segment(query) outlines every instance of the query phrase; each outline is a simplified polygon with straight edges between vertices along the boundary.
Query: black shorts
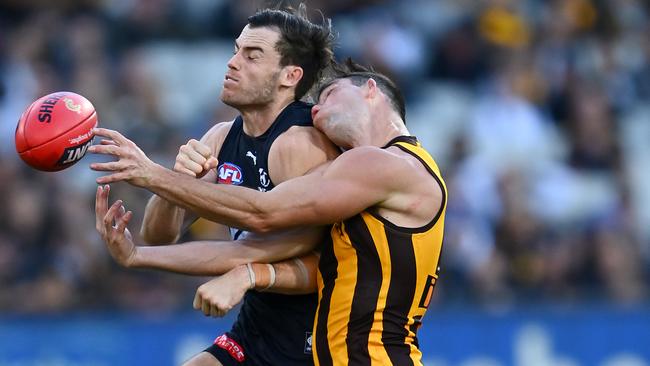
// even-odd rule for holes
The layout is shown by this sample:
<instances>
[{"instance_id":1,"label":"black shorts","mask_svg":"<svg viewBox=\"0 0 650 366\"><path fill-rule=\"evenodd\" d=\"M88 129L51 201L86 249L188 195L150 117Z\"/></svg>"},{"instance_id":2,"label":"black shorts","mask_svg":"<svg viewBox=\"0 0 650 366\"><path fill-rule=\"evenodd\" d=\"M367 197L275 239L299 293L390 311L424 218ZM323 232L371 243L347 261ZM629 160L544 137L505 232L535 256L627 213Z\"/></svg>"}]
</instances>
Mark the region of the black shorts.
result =
<instances>
[{"instance_id":1,"label":"black shorts","mask_svg":"<svg viewBox=\"0 0 650 366\"><path fill-rule=\"evenodd\" d=\"M231 333L225 333L216 338L211 346L203 351L211 354L225 366L255 366L254 362L248 358L243 347L241 346L241 342Z\"/></svg>"}]
</instances>

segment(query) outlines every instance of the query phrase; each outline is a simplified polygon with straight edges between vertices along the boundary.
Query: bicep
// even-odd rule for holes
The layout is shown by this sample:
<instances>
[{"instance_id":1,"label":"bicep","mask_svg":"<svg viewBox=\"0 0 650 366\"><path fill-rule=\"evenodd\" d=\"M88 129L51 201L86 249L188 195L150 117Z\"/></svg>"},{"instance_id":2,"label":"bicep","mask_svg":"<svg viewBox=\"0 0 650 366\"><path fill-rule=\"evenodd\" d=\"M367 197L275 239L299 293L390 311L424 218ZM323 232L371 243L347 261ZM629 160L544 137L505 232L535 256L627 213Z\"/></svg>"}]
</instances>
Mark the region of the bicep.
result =
<instances>
[{"instance_id":1,"label":"bicep","mask_svg":"<svg viewBox=\"0 0 650 366\"><path fill-rule=\"evenodd\" d=\"M277 186L268 195L269 203L269 219L272 227L280 227L300 225L321 225L334 223L351 217L370 207L382 202L388 195L385 182L376 179L377 175L370 172L364 167L356 167L352 168L346 164L333 164L316 172L288 181Z\"/></svg>"}]
</instances>

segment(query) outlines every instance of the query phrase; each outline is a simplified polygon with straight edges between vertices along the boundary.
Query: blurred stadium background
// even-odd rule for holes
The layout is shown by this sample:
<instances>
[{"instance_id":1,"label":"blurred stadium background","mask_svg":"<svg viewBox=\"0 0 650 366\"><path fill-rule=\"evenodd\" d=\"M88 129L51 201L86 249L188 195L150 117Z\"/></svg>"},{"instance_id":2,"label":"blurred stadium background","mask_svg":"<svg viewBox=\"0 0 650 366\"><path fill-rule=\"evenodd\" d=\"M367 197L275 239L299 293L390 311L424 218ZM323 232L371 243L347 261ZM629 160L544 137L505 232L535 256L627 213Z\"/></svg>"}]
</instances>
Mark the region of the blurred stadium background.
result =
<instances>
[{"instance_id":1,"label":"blurred stadium background","mask_svg":"<svg viewBox=\"0 0 650 366\"><path fill-rule=\"evenodd\" d=\"M331 17L338 36L336 53L371 64L396 79L407 95L407 125L440 162L450 193L441 281L419 337L427 366L558 366L650 366L650 4L644 0L309 0L307 4ZM94 173L87 168L92 155L65 172L49 174L32 171L19 161L14 149L14 128L21 111L38 97L54 91L71 90L92 100L103 126L122 131L155 160L171 168L178 146L203 132L215 122L232 118L235 112L217 100L232 45L247 17L263 4L259 1L193 0L1 0L0 5L0 353L0 365L173 365L206 346L232 319L212 320L190 310L195 289L205 279L118 268L112 261L94 229ZM149 193L120 183L112 190L112 198L122 198L135 215L132 231L137 231ZM203 222L192 227L189 237L210 238L210 224Z\"/></svg>"}]
</instances>

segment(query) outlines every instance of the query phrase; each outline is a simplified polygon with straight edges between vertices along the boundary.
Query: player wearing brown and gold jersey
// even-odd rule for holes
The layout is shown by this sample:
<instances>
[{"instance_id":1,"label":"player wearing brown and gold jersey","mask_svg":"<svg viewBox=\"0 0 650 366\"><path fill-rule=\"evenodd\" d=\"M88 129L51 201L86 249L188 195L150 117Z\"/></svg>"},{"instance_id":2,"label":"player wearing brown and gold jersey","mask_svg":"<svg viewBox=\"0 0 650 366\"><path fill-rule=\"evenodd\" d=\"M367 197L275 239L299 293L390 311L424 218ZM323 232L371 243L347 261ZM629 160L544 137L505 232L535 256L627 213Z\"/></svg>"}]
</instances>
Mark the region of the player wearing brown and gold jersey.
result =
<instances>
[{"instance_id":1,"label":"player wearing brown and gold jersey","mask_svg":"<svg viewBox=\"0 0 650 366\"><path fill-rule=\"evenodd\" d=\"M353 364L408 365L419 364L421 357L417 342L416 333L428 306L438 275L437 271L442 244L446 195L445 186L436 163L413 137L396 137L386 147L397 147L421 161L443 191L442 202L436 216L426 225L416 228L400 227L369 209L344 221L335 224L331 230L332 245L323 249L319 266L318 286L320 296L315 325L315 356L317 364L326 365Z\"/></svg>"},{"instance_id":2,"label":"player wearing brown and gold jersey","mask_svg":"<svg viewBox=\"0 0 650 366\"><path fill-rule=\"evenodd\" d=\"M266 233L287 227L332 224L331 243L324 245L320 262L319 301L315 337L305 342L305 352L312 349L317 365L422 365L417 343L416 333L426 309L436 280L441 246L447 193L436 164L409 133L405 125L404 101L395 85L385 76L358 68L350 62L349 69L321 89L318 102L311 110L314 126L345 151L333 161L324 164L304 176L285 181L266 193L230 185L212 185L166 170L142 155L126 157L116 153L119 160L113 174L101 178L102 183L123 180L152 191L169 201L187 208L209 219L251 231ZM231 306L221 301L224 294L244 293L233 289L263 288L290 288L292 283L313 283L315 267L303 268L276 268L275 277L260 279L250 270L241 272L241 277L213 280L199 287L194 304L207 314L221 312ZM119 141L125 139L115 131L107 136ZM135 159L137 164L126 164Z\"/></svg>"}]
</instances>

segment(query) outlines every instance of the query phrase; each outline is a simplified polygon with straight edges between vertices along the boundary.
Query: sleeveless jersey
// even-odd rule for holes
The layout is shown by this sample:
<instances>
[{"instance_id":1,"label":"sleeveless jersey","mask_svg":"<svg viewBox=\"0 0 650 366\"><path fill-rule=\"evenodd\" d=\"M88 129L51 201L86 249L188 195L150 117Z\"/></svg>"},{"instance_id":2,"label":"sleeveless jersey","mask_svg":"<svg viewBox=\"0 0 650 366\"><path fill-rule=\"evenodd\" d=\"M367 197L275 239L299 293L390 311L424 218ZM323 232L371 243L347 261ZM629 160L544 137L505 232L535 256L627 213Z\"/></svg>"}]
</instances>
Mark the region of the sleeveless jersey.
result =
<instances>
[{"instance_id":1,"label":"sleeveless jersey","mask_svg":"<svg viewBox=\"0 0 650 366\"><path fill-rule=\"evenodd\" d=\"M441 207L437 214L431 222L421 228L408 228L400 227L368 210L333 226L331 232L331 243L325 245L320 259L318 276L319 302L315 326L314 349L316 365L422 365L416 334L430 301L434 286L438 277L438 267L442 244L447 192L438 167L433 159L421 146L415 137L399 136L384 147L396 146L419 159L441 188L443 193Z\"/></svg>"},{"instance_id":2,"label":"sleeveless jersey","mask_svg":"<svg viewBox=\"0 0 650 366\"><path fill-rule=\"evenodd\" d=\"M317 300L317 294L303 295L286 295L254 291L248 291L244 298L238 317L230 333L244 348L246 359L256 365L313 365L311 350L311 335ZM301 102L294 102L284 109L265 133L257 137L252 137L245 134L243 128L243 120L240 116L235 119L218 155L219 161L217 183L238 185L262 191L270 190L275 186L269 176L268 165L268 155L271 147L276 138L292 126L312 126L311 105ZM238 230L234 236L236 240L242 232Z\"/></svg>"}]
</instances>

